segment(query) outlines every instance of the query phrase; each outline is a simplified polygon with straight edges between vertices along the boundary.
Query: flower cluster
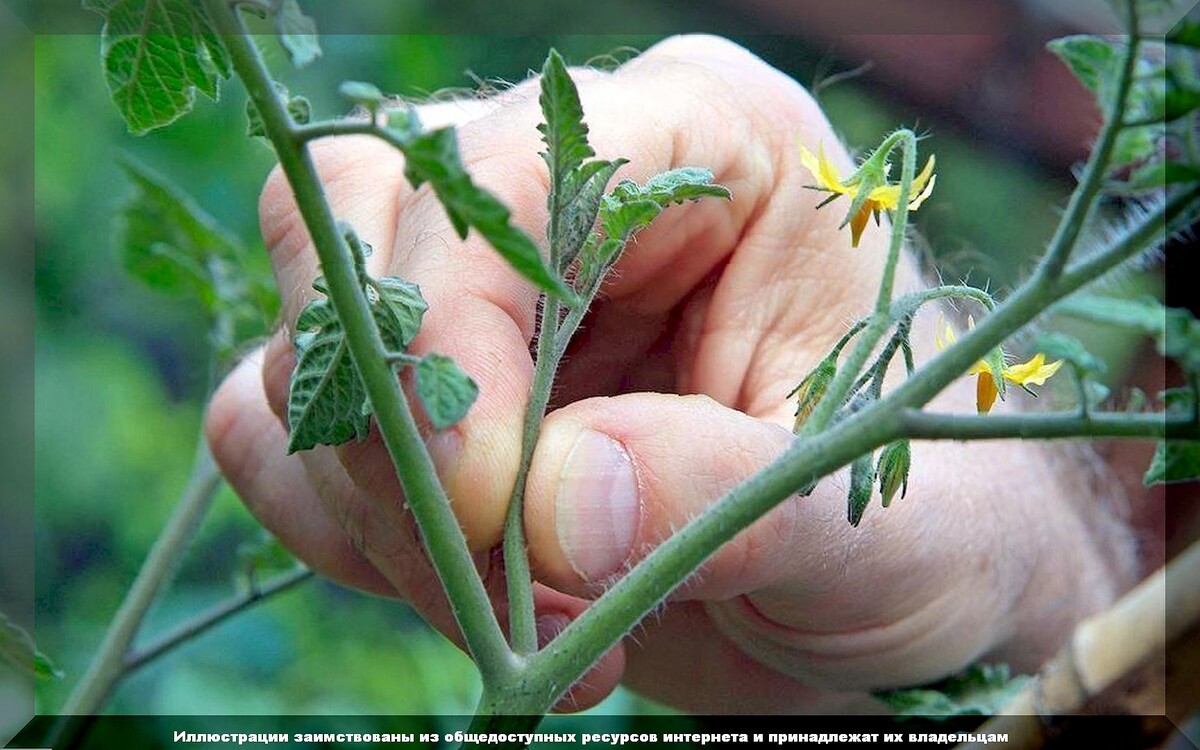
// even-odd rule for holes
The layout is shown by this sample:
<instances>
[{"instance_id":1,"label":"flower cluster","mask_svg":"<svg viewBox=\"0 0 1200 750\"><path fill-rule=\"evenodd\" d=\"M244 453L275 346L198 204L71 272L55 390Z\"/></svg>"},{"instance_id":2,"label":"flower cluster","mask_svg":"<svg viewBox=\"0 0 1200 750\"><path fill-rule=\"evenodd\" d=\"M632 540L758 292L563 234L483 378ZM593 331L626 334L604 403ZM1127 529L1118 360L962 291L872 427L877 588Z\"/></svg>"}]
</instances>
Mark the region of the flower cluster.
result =
<instances>
[{"instance_id":1,"label":"flower cluster","mask_svg":"<svg viewBox=\"0 0 1200 750\"><path fill-rule=\"evenodd\" d=\"M1013 365L1006 365L1000 375L1005 380L1019 386L1032 393L1031 385L1041 386L1062 367L1062 360L1046 363L1044 354L1038 353L1026 362ZM979 360L966 374L977 376L976 394L978 412L982 414L990 411L998 395L997 377L992 367L985 360ZM957 339L954 329L943 319L939 319L935 333L935 343L939 351L955 343ZM970 328L974 328L974 319L969 317L968 324Z\"/></svg>"}]
</instances>

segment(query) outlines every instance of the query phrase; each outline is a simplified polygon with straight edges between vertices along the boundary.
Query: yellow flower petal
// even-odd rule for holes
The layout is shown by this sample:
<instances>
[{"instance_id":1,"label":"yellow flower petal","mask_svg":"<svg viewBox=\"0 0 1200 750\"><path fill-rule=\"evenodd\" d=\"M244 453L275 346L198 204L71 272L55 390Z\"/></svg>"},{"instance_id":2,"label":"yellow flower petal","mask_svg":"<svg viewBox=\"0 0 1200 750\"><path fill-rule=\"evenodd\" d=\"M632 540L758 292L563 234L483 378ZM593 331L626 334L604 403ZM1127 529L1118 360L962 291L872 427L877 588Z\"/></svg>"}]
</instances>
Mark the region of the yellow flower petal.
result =
<instances>
[{"instance_id":1,"label":"yellow flower petal","mask_svg":"<svg viewBox=\"0 0 1200 750\"><path fill-rule=\"evenodd\" d=\"M925 201L931 195L936 182L936 175L933 175L923 191L914 199L909 204L909 210L914 211L920 208L920 207Z\"/></svg>"},{"instance_id":2,"label":"yellow flower petal","mask_svg":"<svg viewBox=\"0 0 1200 750\"><path fill-rule=\"evenodd\" d=\"M866 201L858 212L853 218L850 224L852 236L852 247L858 247L864 230L867 225L872 213L872 205L870 201Z\"/></svg>"},{"instance_id":3,"label":"yellow flower petal","mask_svg":"<svg viewBox=\"0 0 1200 750\"><path fill-rule=\"evenodd\" d=\"M1061 360L1045 365L1045 355L1039 352L1027 362L1004 368L1004 378L1018 385L1044 385L1045 381L1056 373L1062 366Z\"/></svg>"},{"instance_id":4,"label":"yellow flower petal","mask_svg":"<svg viewBox=\"0 0 1200 750\"><path fill-rule=\"evenodd\" d=\"M810 172L816 181L818 188L841 194L848 194L848 190L842 186L840 177L824 153L823 144L819 146L819 155L815 155L803 145L800 145L801 162Z\"/></svg>"},{"instance_id":5,"label":"yellow flower petal","mask_svg":"<svg viewBox=\"0 0 1200 750\"><path fill-rule=\"evenodd\" d=\"M998 393L993 376L990 372L978 373L976 388L977 392L977 409L978 413L983 414L989 413L996 400Z\"/></svg>"}]
</instances>

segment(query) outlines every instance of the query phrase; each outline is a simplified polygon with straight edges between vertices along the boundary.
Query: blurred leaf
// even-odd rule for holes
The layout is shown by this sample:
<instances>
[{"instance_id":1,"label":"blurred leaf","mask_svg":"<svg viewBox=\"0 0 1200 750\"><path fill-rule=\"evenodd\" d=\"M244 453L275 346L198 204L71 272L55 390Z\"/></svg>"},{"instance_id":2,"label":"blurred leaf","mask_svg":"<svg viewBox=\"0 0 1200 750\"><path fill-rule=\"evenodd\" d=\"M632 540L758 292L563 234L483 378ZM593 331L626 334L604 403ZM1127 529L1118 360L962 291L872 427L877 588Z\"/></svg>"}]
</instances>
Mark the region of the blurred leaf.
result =
<instances>
[{"instance_id":1,"label":"blurred leaf","mask_svg":"<svg viewBox=\"0 0 1200 750\"><path fill-rule=\"evenodd\" d=\"M947 717L997 714L1023 688L1030 678L1025 676L1011 676L1009 667L1003 664L997 665L975 664L962 673L925 688L899 690L876 693L875 697L883 701L901 718L924 717Z\"/></svg>"},{"instance_id":2,"label":"blurred leaf","mask_svg":"<svg viewBox=\"0 0 1200 750\"><path fill-rule=\"evenodd\" d=\"M298 124L305 124L311 121L311 103L303 96L292 96L284 85L277 81L273 83L278 98L285 103L286 108L293 121ZM246 105L246 112L248 123L247 135L251 137L266 137L267 135L262 118L252 100L248 99Z\"/></svg>"},{"instance_id":3,"label":"blurred leaf","mask_svg":"<svg viewBox=\"0 0 1200 750\"><path fill-rule=\"evenodd\" d=\"M299 565L297 560L282 544L278 539L264 529L261 529L258 539L242 543L237 550L239 577L241 584L248 588L252 588L260 581L273 574L290 571Z\"/></svg>"},{"instance_id":4,"label":"blurred leaf","mask_svg":"<svg viewBox=\"0 0 1200 750\"><path fill-rule=\"evenodd\" d=\"M340 85L338 90L340 95L357 105L361 106L370 111L374 112L386 102L386 97L378 87L369 83L357 81L345 81Z\"/></svg>"},{"instance_id":5,"label":"blurred leaf","mask_svg":"<svg viewBox=\"0 0 1200 750\"><path fill-rule=\"evenodd\" d=\"M304 14L296 0L280 0L274 11L274 25L281 44L287 52L294 66L301 69L321 56L321 50L318 42L316 25L312 19Z\"/></svg>"},{"instance_id":6,"label":"blurred leaf","mask_svg":"<svg viewBox=\"0 0 1200 750\"><path fill-rule=\"evenodd\" d=\"M194 296L215 319L230 321L230 331L216 331L218 348L228 351L248 339L262 334L278 306L278 296L267 272L243 261L249 252L237 240L222 230L217 222L170 182L125 155L119 161L135 187L135 192L117 216L116 240L127 272L148 286L168 294Z\"/></svg>"},{"instance_id":7,"label":"blurred leaf","mask_svg":"<svg viewBox=\"0 0 1200 750\"><path fill-rule=\"evenodd\" d=\"M1193 47L1200 49L1200 22L1188 20L1184 20L1172 29L1171 33L1166 36L1166 42Z\"/></svg>"},{"instance_id":8,"label":"blurred leaf","mask_svg":"<svg viewBox=\"0 0 1200 750\"><path fill-rule=\"evenodd\" d=\"M1182 482L1200 479L1200 441L1165 440L1158 443L1149 468L1143 478L1144 484L1148 486L1153 484Z\"/></svg>"},{"instance_id":9,"label":"blurred leaf","mask_svg":"<svg viewBox=\"0 0 1200 750\"><path fill-rule=\"evenodd\" d=\"M422 358L416 365L416 392L435 429L442 430L454 424L463 418L478 395L478 386L451 358L441 355L431 354Z\"/></svg>"},{"instance_id":10,"label":"blurred leaf","mask_svg":"<svg viewBox=\"0 0 1200 750\"><path fill-rule=\"evenodd\" d=\"M490 193L475 185L462 165L454 132L450 127L417 135L402 145L406 159L406 175L415 188L429 182L437 194L458 235L465 239L469 228L475 228L513 268L538 287L566 300L573 300L575 295L545 264L538 247L529 236L510 223L511 211Z\"/></svg>"},{"instance_id":11,"label":"blurred leaf","mask_svg":"<svg viewBox=\"0 0 1200 750\"><path fill-rule=\"evenodd\" d=\"M1065 360L1069 363L1080 373L1102 373L1107 369L1104 362L1090 353L1078 339L1060 332L1047 332L1039 336L1035 345L1035 349L1045 354L1047 358L1053 360L1058 359Z\"/></svg>"},{"instance_id":12,"label":"blurred leaf","mask_svg":"<svg viewBox=\"0 0 1200 750\"><path fill-rule=\"evenodd\" d=\"M63 675L46 656L36 649L33 639L27 632L0 613L0 659L16 669L39 679L57 679Z\"/></svg>"},{"instance_id":13,"label":"blurred leaf","mask_svg":"<svg viewBox=\"0 0 1200 750\"><path fill-rule=\"evenodd\" d=\"M1095 94L1105 109L1113 97L1121 67L1121 51L1114 42L1094 36L1086 35L1078 35L1057 39L1048 43L1047 47L1063 60L1082 84Z\"/></svg>"},{"instance_id":14,"label":"blurred leaf","mask_svg":"<svg viewBox=\"0 0 1200 750\"><path fill-rule=\"evenodd\" d=\"M132 134L139 135L172 122L193 109L197 89L214 101L219 97L219 81L230 74L227 56L201 4L188 0L84 0L83 7L104 17L101 51L106 80L112 97Z\"/></svg>"},{"instance_id":15,"label":"blurred leaf","mask_svg":"<svg viewBox=\"0 0 1200 750\"><path fill-rule=\"evenodd\" d=\"M1168 122L1178 119L1190 113L1200 107L1200 92L1192 90L1170 87L1166 93L1164 119Z\"/></svg>"},{"instance_id":16,"label":"blurred leaf","mask_svg":"<svg viewBox=\"0 0 1200 750\"><path fill-rule=\"evenodd\" d=\"M851 465L850 483L848 492L847 515L849 523L853 526L858 526L871 499L875 475L873 457L872 453L868 453L855 460Z\"/></svg>"}]
</instances>

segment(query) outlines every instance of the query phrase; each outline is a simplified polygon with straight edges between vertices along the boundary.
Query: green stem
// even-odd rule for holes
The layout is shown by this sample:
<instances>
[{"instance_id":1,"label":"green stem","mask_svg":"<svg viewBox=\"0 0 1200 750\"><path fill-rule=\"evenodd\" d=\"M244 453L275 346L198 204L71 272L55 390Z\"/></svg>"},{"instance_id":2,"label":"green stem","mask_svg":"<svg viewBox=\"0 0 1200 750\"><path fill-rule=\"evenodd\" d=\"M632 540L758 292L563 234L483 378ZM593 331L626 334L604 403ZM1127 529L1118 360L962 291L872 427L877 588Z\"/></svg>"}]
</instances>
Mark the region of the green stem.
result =
<instances>
[{"instance_id":1,"label":"green stem","mask_svg":"<svg viewBox=\"0 0 1200 750\"><path fill-rule=\"evenodd\" d=\"M1190 419L1167 418L1161 413L1139 414L1115 413L1100 413L1085 415L1075 412L1005 415L965 415L932 413L909 409L902 412L902 429L905 437L912 439L937 440L1050 439L1077 438L1119 438L1200 440L1200 422Z\"/></svg>"},{"instance_id":2,"label":"green stem","mask_svg":"<svg viewBox=\"0 0 1200 750\"><path fill-rule=\"evenodd\" d=\"M262 587L253 587L249 592L217 604L184 623L144 648L131 653L125 658L123 668L125 674L133 673L179 646L199 636L236 615L259 604L263 603L314 577L311 571L302 568L279 576Z\"/></svg>"},{"instance_id":3,"label":"green stem","mask_svg":"<svg viewBox=\"0 0 1200 750\"><path fill-rule=\"evenodd\" d=\"M1139 42L1138 20L1135 0L1126 0L1128 31L1128 42L1116 91L1097 142L1091 153L1078 186L1073 192L1063 217L1036 274L1049 279L1057 278L1061 273L1075 245L1103 185L1105 174L1109 167L1112 153L1123 126L1124 115L1137 61Z\"/></svg>"},{"instance_id":4,"label":"green stem","mask_svg":"<svg viewBox=\"0 0 1200 750\"><path fill-rule=\"evenodd\" d=\"M530 654L537 650L536 620L531 576L523 524L524 495L533 454L548 404L559 360L556 351L560 305L559 300L543 294L543 307L538 334L537 362L523 428L521 457L517 475L509 502L504 535L504 558L510 613L510 637L513 649L519 654Z\"/></svg>"},{"instance_id":5,"label":"green stem","mask_svg":"<svg viewBox=\"0 0 1200 750\"><path fill-rule=\"evenodd\" d=\"M907 294L897 299L891 307L891 318L895 320L914 315L919 308L929 302L940 299L955 298L971 299L977 302L988 311L994 309L996 303L992 296L985 291L972 286L962 285L946 285Z\"/></svg>"},{"instance_id":6,"label":"green stem","mask_svg":"<svg viewBox=\"0 0 1200 750\"><path fill-rule=\"evenodd\" d=\"M182 496L143 564L110 625L100 647L87 672L68 698L61 712L65 715L88 715L96 713L108 698L117 683L125 675L124 663L128 650L157 594L175 570L211 505L222 478L205 442L201 438L192 472Z\"/></svg>"},{"instance_id":7,"label":"green stem","mask_svg":"<svg viewBox=\"0 0 1200 750\"><path fill-rule=\"evenodd\" d=\"M804 436L816 435L824 429L845 400L872 352L891 324L890 310L895 273L902 249L907 224L912 183L915 177L916 151L916 136L909 130L900 130L888 137L873 158L885 158L890 150L902 146L904 153L899 194L895 211L889 247L873 314L846 362L838 371L825 394L805 423L800 434Z\"/></svg>"},{"instance_id":8,"label":"green stem","mask_svg":"<svg viewBox=\"0 0 1200 750\"><path fill-rule=\"evenodd\" d=\"M329 296L344 330L350 356L362 380L382 436L436 572L467 645L486 683L503 678L516 668L517 660L509 649L467 545L396 378L384 355L386 351L349 253L323 191L315 165L274 90L271 79L237 12L224 0L205 0L212 21L224 41L234 68L260 114L314 244L329 290Z\"/></svg>"}]
</instances>

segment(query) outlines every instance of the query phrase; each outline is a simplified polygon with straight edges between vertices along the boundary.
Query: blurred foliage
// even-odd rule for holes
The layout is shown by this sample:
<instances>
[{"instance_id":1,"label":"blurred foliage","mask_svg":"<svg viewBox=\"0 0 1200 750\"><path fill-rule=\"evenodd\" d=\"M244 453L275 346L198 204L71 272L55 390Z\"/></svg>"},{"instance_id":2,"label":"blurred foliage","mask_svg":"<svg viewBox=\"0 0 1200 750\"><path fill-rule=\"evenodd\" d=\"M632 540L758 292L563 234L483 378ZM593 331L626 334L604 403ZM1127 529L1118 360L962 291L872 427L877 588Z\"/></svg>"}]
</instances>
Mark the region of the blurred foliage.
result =
<instances>
[{"instance_id":1,"label":"blurred foliage","mask_svg":"<svg viewBox=\"0 0 1200 750\"><path fill-rule=\"evenodd\" d=\"M66 680L39 684L39 712L53 713L81 673L187 477L208 380L205 318L201 311L156 294L126 277L109 238L113 217L132 188L115 157L125 152L178 183L263 262L255 211L259 188L274 158L262 141L246 137L245 98L237 85L227 86L219 105L204 101L180 123L140 139L130 138L108 99L94 36L42 36L35 49L36 243L36 447L38 644L66 674ZM136 713L462 713L471 709L479 687L467 659L425 627L407 607L317 582L231 621L133 676L116 694L113 711ZM917 222L948 277L1002 288L1013 281L1048 238L1070 184L1067 174L1048 179L1035 165L1017 164L978 148L970 133L942 132L918 112L882 102L861 80L824 90L822 102L839 132L853 145L873 143L898 123L917 124L937 137L927 143L938 153L939 185ZM553 45L572 63L621 59L655 41L647 36L544 37L327 36L322 60L300 71L291 70L278 44L262 46L290 90L310 98L317 118L345 111L337 84L346 79L369 80L386 91L422 99L455 88L465 91L522 80ZM257 525L232 494L224 490L175 583L152 613L143 634L152 635L234 592L239 546L258 537ZM823 56L775 36L738 40L807 83ZM599 710L626 713L645 706L620 692ZM397 7L395 29L413 9ZM669 23L652 5L654 28Z\"/></svg>"}]
</instances>

